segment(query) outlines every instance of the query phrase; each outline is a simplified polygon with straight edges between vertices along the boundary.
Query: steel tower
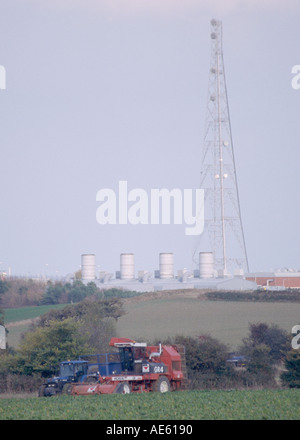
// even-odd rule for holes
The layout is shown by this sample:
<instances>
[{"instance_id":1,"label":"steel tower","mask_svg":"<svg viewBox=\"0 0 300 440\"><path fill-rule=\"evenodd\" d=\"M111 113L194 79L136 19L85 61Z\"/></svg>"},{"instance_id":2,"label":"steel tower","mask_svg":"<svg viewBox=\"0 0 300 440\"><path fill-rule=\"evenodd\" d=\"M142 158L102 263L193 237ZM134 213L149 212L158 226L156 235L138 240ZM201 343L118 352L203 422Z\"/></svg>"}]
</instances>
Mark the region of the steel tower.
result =
<instances>
[{"instance_id":1,"label":"steel tower","mask_svg":"<svg viewBox=\"0 0 300 440\"><path fill-rule=\"evenodd\" d=\"M225 275L229 273L233 275L238 271L249 272L249 269L242 223L235 163L230 119L223 57L222 40L222 22L214 19L211 22L211 60L209 76L207 107L201 168L200 188L204 188L205 196L205 223L204 242L206 233L208 235L209 251L213 252L214 270ZM201 247L201 251L207 251L207 249Z\"/></svg>"}]
</instances>

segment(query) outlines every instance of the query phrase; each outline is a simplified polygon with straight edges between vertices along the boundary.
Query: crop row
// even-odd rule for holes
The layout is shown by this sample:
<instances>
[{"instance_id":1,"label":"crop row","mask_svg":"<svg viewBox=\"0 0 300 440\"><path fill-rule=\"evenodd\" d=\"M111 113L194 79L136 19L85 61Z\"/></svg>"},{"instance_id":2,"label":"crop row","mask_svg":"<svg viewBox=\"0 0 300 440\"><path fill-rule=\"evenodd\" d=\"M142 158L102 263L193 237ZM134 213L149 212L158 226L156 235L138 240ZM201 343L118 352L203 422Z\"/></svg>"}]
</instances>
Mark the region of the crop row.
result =
<instances>
[{"instance_id":1,"label":"crop row","mask_svg":"<svg viewBox=\"0 0 300 440\"><path fill-rule=\"evenodd\" d=\"M300 390L290 389L291 390L208 391L186 391L163 394L153 393L122 395L83 396L63 396L48 398L0 398L0 420L106 420L257 420L261 419L278 420L300 419Z\"/></svg>"}]
</instances>

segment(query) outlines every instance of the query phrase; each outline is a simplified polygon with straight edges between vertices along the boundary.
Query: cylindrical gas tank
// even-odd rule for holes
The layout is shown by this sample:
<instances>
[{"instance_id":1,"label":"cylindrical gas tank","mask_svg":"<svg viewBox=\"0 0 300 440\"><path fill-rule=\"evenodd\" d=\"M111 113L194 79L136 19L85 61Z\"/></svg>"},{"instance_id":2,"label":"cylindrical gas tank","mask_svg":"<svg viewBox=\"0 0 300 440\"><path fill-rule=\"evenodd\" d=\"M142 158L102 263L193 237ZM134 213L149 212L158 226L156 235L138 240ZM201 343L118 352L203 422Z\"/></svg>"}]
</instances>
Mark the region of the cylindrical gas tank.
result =
<instances>
[{"instance_id":1,"label":"cylindrical gas tank","mask_svg":"<svg viewBox=\"0 0 300 440\"><path fill-rule=\"evenodd\" d=\"M173 253L160 253L159 256L159 270L160 278L164 279L173 278L174 276L174 264Z\"/></svg>"},{"instance_id":2,"label":"cylindrical gas tank","mask_svg":"<svg viewBox=\"0 0 300 440\"><path fill-rule=\"evenodd\" d=\"M199 277L202 278L210 278L214 276L214 264L213 253L211 252L200 252L199 255Z\"/></svg>"},{"instance_id":3,"label":"cylindrical gas tank","mask_svg":"<svg viewBox=\"0 0 300 440\"><path fill-rule=\"evenodd\" d=\"M81 259L82 280L91 281L91 280L95 280L96 276L95 254L82 254Z\"/></svg>"},{"instance_id":4,"label":"cylindrical gas tank","mask_svg":"<svg viewBox=\"0 0 300 440\"><path fill-rule=\"evenodd\" d=\"M134 253L122 253L120 256L120 275L121 279L125 280L128 279L134 279L135 275Z\"/></svg>"}]
</instances>

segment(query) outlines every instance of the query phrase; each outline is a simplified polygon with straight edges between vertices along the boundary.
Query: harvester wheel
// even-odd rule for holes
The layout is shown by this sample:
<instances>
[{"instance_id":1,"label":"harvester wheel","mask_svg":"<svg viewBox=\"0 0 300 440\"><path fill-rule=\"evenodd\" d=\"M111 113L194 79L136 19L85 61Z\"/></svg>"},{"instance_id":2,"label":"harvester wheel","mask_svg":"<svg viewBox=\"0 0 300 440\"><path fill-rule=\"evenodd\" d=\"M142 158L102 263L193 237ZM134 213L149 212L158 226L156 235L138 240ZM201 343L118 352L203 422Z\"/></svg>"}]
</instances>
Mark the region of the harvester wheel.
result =
<instances>
[{"instance_id":1,"label":"harvester wheel","mask_svg":"<svg viewBox=\"0 0 300 440\"><path fill-rule=\"evenodd\" d=\"M160 376L159 379L154 382L153 391L162 393L169 392L171 388L170 385L170 383L167 377L165 376Z\"/></svg>"},{"instance_id":2,"label":"harvester wheel","mask_svg":"<svg viewBox=\"0 0 300 440\"><path fill-rule=\"evenodd\" d=\"M114 393L121 394L130 394L131 392L131 388L129 384L125 382L126 383L121 383L117 385L116 390L115 388Z\"/></svg>"}]
</instances>

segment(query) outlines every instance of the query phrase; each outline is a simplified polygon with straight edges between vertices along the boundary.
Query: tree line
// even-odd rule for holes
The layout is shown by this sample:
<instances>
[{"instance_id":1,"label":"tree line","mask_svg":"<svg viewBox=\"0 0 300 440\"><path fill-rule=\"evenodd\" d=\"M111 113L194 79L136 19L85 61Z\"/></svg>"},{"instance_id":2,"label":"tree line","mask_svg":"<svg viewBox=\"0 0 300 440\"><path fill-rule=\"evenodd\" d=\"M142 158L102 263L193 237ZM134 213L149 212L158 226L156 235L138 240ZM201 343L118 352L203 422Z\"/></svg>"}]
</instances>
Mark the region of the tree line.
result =
<instances>
[{"instance_id":1,"label":"tree line","mask_svg":"<svg viewBox=\"0 0 300 440\"><path fill-rule=\"evenodd\" d=\"M0 280L0 306L3 308L9 308L44 305L61 304L76 303L88 297L109 298L118 296L123 298L133 296L138 294L137 292L127 291L123 289L112 288L108 289L100 289L93 281L86 284L81 281L76 279L71 282L36 280L21 278L11 278L8 280Z\"/></svg>"}]
</instances>

